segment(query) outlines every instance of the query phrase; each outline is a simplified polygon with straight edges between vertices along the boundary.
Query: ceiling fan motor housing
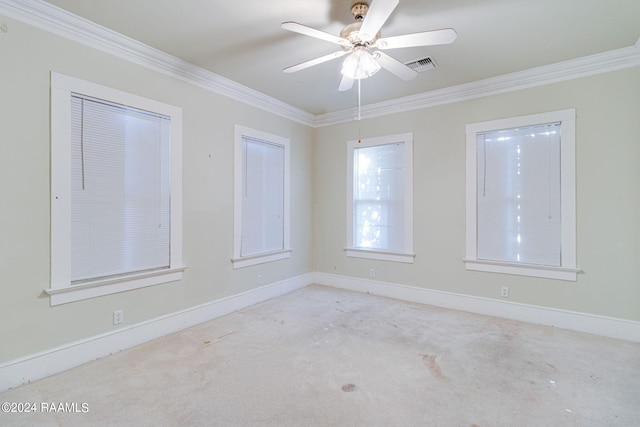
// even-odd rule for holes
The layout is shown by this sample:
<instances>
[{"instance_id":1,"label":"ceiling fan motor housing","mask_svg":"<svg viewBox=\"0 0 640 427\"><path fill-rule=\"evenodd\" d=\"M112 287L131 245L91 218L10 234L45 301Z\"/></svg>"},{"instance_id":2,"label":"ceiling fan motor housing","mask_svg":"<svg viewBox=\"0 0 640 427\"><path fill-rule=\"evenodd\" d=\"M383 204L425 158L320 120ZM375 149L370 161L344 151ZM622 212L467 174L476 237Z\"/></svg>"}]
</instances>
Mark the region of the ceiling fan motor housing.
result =
<instances>
[{"instance_id":1,"label":"ceiling fan motor housing","mask_svg":"<svg viewBox=\"0 0 640 427\"><path fill-rule=\"evenodd\" d=\"M344 50L349 50L355 47L361 46L366 48L375 43L380 36L380 33L376 34L372 39L364 40L360 37L360 30L369 8L368 2L356 1L351 8L351 12L357 22L355 22L344 27L340 33L340 37L347 39L351 42L351 46L346 46Z\"/></svg>"},{"instance_id":2,"label":"ceiling fan motor housing","mask_svg":"<svg viewBox=\"0 0 640 427\"><path fill-rule=\"evenodd\" d=\"M385 53L383 50L453 43L457 35L455 31L450 28L403 35L385 38L381 38L380 30L399 3L399 0L377 0L373 2L366 0L351 0L351 12L356 21L342 29L339 37L332 34L290 21L282 23L282 28L327 41L340 46L343 50L319 57L284 69L288 73L297 71L347 55L341 71L343 75L339 88L340 91L349 90L355 80L360 80L374 74L382 67L403 80L407 81L416 77L417 71Z\"/></svg>"}]
</instances>

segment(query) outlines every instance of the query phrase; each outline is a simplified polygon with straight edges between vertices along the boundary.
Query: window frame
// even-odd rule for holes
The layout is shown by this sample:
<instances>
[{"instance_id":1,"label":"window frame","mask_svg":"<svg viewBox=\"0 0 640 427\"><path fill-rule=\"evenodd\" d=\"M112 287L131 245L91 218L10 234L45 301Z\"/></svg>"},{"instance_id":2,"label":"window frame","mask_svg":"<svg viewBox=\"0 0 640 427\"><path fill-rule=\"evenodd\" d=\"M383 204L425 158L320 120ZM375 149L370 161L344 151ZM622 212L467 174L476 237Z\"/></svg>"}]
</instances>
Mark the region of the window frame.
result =
<instances>
[{"instance_id":1,"label":"window frame","mask_svg":"<svg viewBox=\"0 0 640 427\"><path fill-rule=\"evenodd\" d=\"M574 108L556 111L475 123L466 125L466 252L464 260L466 270L509 274L571 281L576 281L579 270L576 266L576 216L575 129L576 113ZM561 122L560 162L561 234L561 266L552 266L477 259L477 134L487 132Z\"/></svg>"},{"instance_id":2,"label":"window frame","mask_svg":"<svg viewBox=\"0 0 640 427\"><path fill-rule=\"evenodd\" d=\"M234 250L232 261L234 269L242 268L264 263L290 258L292 250L290 244L290 154L290 139L236 124L234 132ZM283 248L279 250L254 254L243 257L241 252L242 244L242 217L244 171L243 142L244 138L260 141L274 145L283 146L284 152L283 227Z\"/></svg>"},{"instance_id":3,"label":"window frame","mask_svg":"<svg viewBox=\"0 0 640 427\"><path fill-rule=\"evenodd\" d=\"M415 256L413 244L413 132L404 133L347 141L347 148L347 234L345 252L348 257L352 257L396 262L407 263L413 263ZM396 252L377 249L369 249L354 247L354 154L356 148L371 147L393 144L401 142L404 144L405 167L404 182L404 251Z\"/></svg>"},{"instance_id":4,"label":"window frame","mask_svg":"<svg viewBox=\"0 0 640 427\"><path fill-rule=\"evenodd\" d=\"M50 302L52 306L175 281L181 280L185 267L182 260L182 112L181 108L105 86L61 74L52 71L51 76L51 219L51 254L50 287L44 291L50 296ZM168 268L84 281L80 284L72 284L71 279L71 123L71 98L73 93L156 113L171 118L171 151L170 264Z\"/></svg>"}]
</instances>

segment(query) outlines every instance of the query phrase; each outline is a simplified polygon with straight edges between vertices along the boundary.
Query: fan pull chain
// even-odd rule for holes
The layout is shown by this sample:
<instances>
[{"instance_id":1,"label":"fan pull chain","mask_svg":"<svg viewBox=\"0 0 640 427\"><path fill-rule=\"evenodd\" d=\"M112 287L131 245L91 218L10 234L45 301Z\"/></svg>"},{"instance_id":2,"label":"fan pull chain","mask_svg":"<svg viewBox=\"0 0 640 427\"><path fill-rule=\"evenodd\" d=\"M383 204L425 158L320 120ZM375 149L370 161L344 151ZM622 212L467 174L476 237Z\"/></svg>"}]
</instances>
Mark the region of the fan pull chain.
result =
<instances>
[{"instance_id":1,"label":"fan pull chain","mask_svg":"<svg viewBox=\"0 0 640 427\"><path fill-rule=\"evenodd\" d=\"M357 79L358 85L358 115L357 120L360 121L361 119L361 79ZM360 125L358 125L358 143L361 143L360 130Z\"/></svg>"},{"instance_id":2,"label":"fan pull chain","mask_svg":"<svg viewBox=\"0 0 640 427\"><path fill-rule=\"evenodd\" d=\"M357 80L358 84L358 120L361 120L361 80L359 79Z\"/></svg>"}]
</instances>

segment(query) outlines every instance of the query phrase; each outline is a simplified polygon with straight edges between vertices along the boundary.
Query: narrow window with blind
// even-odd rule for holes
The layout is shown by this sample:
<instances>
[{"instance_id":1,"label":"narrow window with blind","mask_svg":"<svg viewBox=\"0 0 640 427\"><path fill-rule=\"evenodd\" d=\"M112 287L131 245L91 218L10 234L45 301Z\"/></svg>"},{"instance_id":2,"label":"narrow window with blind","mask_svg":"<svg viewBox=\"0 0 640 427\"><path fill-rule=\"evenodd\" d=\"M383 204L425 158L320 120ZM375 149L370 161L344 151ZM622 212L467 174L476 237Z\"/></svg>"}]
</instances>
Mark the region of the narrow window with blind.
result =
<instances>
[{"instance_id":1,"label":"narrow window with blind","mask_svg":"<svg viewBox=\"0 0 640 427\"><path fill-rule=\"evenodd\" d=\"M71 281L76 284L95 279L168 268L170 264L170 118L73 93L71 103L72 114L71 147Z\"/></svg>"},{"instance_id":2,"label":"narrow window with blind","mask_svg":"<svg viewBox=\"0 0 640 427\"><path fill-rule=\"evenodd\" d=\"M348 142L348 181L347 244L346 251L349 256L412 263L414 258L413 249L413 212L412 133L407 133Z\"/></svg>"},{"instance_id":3,"label":"narrow window with blind","mask_svg":"<svg viewBox=\"0 0 640 427\"><path fill-rule=\"evenodd\" d=\"M235 151L235 198L234 251L233 266L237 268L278 260L290 257L289 232L289 139L240 126L236 126Z\"/></svg>"},{"instance_id":4,"label":"narrow window with blind","mask_svg":"<svg viewBox=\"0 0 640 427\"><path fill-rule=\"evenodd\" d=\"M181 112L177 108L105 87L54 73L52 79L52 279L50 293L53 303L61 303L178 280L184 268L181 264L180 183L179 175Z\"/></svg>"},{"instance_id":5,"label":"narrow window with blind","mask_svg":"<svg viewBox=\"0 0 640 427\"><path fill-rule=\"evenodd\" d=\"M475 124L467 126L467 252L466 269L570 280L575 280L577 272L575 258L575 185L574 146L575 110L564 110L556 112Z\"/></svg>"}]
</instances>

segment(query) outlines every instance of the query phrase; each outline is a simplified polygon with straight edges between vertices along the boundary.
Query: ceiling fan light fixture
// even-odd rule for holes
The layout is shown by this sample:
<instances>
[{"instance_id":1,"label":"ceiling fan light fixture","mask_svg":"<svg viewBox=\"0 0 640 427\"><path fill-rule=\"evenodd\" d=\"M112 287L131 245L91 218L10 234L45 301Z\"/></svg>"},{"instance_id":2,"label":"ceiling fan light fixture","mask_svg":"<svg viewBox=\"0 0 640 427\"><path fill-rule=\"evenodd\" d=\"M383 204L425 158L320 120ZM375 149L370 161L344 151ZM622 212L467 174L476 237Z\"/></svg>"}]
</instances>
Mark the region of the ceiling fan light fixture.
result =
<instances>
[{"instance_id":1,"label":"ceiling fan light fixture","mask_svg":"<svg viewBox=\"0 0 640 427\"><path fill-rule=\"evenodd\" d=\"M370 77L379 71L381 67L398 77L406 81L411 80L417 76L418 70L399 61L384 51L388 49L404 48L447 44L453 42L458 34L451 28L381 38L381 29L401 0L351 0L352 12L356 22L348 25L343 28L338 36L291 21L284 22L280 25L284 29L330 42L339 45L342 50L286 68L282 71L289 73L297 71L335 59L348 54L341 68L342 77L338 90L342 92L349 90L352 86L355 80L360 80ZM425 69L433 68L433 62L427 68L421 59L417 64Z\"/></svg>"},{"instance_id":2,"label":"ceiling fan light fixture","mask_svg":"<svg viewBox=\"0 0 640 427\"><path fill-rule=\"evenodd\" d=\"M351 55L348 56L343 63L341 73L346 76L353 78L355 80L361 80L372 76L380 70L381 66L367 50L364 46L359 46L354 49Z\"/></svg>"}]
</instances>

